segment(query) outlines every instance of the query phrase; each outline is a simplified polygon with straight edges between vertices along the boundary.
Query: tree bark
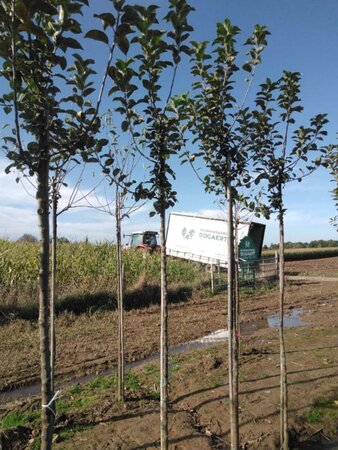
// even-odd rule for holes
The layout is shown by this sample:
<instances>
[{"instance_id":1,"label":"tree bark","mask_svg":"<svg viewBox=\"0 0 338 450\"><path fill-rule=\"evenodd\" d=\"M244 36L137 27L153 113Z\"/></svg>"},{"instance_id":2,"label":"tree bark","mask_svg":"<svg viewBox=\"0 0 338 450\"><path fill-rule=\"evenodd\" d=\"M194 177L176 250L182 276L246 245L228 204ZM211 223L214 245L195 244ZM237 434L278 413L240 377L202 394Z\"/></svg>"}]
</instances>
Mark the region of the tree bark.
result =
<instances>
[{"instance_id":1,"label":"tree bark","mask_svg":"<svg viewBox=\"0 0 338 450\"><path fill-rule=\"evenodd\" d=\"M40 343L41 365L41 393L42 409L41 413L42 421L41 444L41 450L50 450L52 446L52 442L54 415L50 407L49 403L52 397L51 375L50 352L49 315L49 167L48 148L46 142L43 142L43 154L39 162L37 177L37 195L36 193L38 221L40 233L40 259L39 282L39 325Z\"/></svg>"},{"instance_id":2,"label":"tree bark","mask_svg":"<svg viewBox=\"0 0 338 450\"><path fill-rule=\"evenodd\" d=\"M235 223L234 235L235 249L234 247L235 265L235 292L236 316L235 320L236 334L239 339L240 331L240 306L239 283L239 265L238 244L239 246L238 238L239 216L236 202L234 202L234 225ZM238 357L239 359L239 354Z\"/></svg>"},{"instance_id":3,"label":"tree bark","mask_svg":"<svg viewBox=\"0 0 338 450\"><path fill-rule=\"evenodd\" d=\"M239 373L240 369L239 364L239 349L240 327L240 305L239 282L238 252L238 223L239 225L238 212L236 202L233 202L235 211L234 218L234 242L235 246L234 251L234 333L233 348L234 358L233 369L234 373L233 377L234 389L234 403L236 410L236 420L237 418L236 427L236 435L237 447L238 449L240 444L239 439Z\"/></svg>"},{"instance_id":4,"label":"tree bark","mask_svg":"<svg viewBox=\"0 0 338 450\"><path fill-rule=\"evenodd\" d=\"M164 206L162 206L160 217L160 232L161 254L161 325L160 348L160 410L161 432L161 450L168 450L168 321L167 298L167 270L166 266L167 262L166 257L166 244L165 227L166 223Z\"/></svg>"},{"instance_id":5,"label":"tree bark","mask_svg":"<svg viewBox=\"0 0 338 450\"><path fill-rule=\"evenodd\" d=\"M287 380L287 373L286 356L284 334L284 306L285 278L284 267L285 263L284 250L284 215L282 203L282 193L280 188L279 196L280 195L281 206L279 210L279 231L280 235L279 252L279 286L280 292L279 313L280 317L279 324L280 350L280 442L280 446L281 450L288 450L288 403Z\"/></svg>"},{"instance_id":6,"label":"tree bark","mask_svg":"<svg viewBox=\"0 0 338 450\"><path fill-rule=\"evenodd\" d=\"M116 241L117 277L118 286L117 287L118 313L118 399L123 402L124 398L124 318L123 295L123 268L122 263L121 240L121 196L117 187L116 192L116 211L115 215L116 219Z\"/></svg>"},{"instance_id":7,"label":"tree bark","mask_svg":"<svg viewBox=\"0 0 338 450\"><path fill-rule=\"evenodd\" d=\"M56 180L54 178L52 185L52 249L51 247L52 255L52 260L51 287L50 310L50 352L51 374L51 388L53 395L55 388L54 384L55 372L56 346L55 321L55 312L56 290L57 259L57 250L56 246L57 242L57 204L58 204ZM55 410L55 404L54 406L54 412Z\"/></svg>"},{"instance_id":8,"label":"tree bark","mask_svg":"<svg viewBox=\"0 0 338 450\"><path fill-rule=\"evenodd\" d=\"M239 412L238 389L238 335L236 331L236 322L235 279L234 237L233 216L233 199L231 183L229 179L227 186L227 212L228 262L228 325L229 339L228 337L229 353L228 357L229 363L229 394L230 418L231 450L239 450Z\"/></svg>"}]
</instances>

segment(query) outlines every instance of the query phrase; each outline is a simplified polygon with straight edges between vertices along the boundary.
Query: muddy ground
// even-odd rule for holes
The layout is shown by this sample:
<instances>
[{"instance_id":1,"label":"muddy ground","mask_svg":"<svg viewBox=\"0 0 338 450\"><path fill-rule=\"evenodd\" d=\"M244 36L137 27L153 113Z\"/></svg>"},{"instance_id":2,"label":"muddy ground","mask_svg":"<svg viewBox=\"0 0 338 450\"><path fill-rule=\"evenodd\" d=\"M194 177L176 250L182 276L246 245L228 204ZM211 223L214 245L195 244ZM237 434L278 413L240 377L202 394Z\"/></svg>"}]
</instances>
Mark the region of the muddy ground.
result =
<instances>
[{"instance_id":1,"label":"muddy ground","mask_svg":"<svg viewBox=\"0 0 338 450\"><path fill-rule=\"evenodd\" d=\"M333 402L338 399L337 384L338 357L337 352L337 303L338 283L331 278L338 272L338 257L319 260L287 263L289 274L319 276L322 280L289 280L286 295L286 307L289 312L300 307L304 312L302 319L307 322L307 326L286 329L290 391L290 426L293 430L293 437L305 442L313 434L312 444L298 448L316 449L313 439L328 441L338 432L333 426L304 420L318 398L324 398ZM248 325L241 337L241 442L244 449L272 449L277 445L279 392L278 387L278 331L264 326L266 317L278 311L278 290L263 289L254 293L243 293L241 305L241 322ZM171 449L191 449L228 448L229 432L227 405L227 366L226 343L207 349L196 350L176 357L177 370L173 371L170 389L171 408L170 421ZM159 432L158 401L142 393L130 393L131 400L124 405L116 406L114 390L99 396L89 409L75 412L72 421L83 426L77 431L73 426L70 435L54 447L69 449L144 449L158 448ZM57 374L59 379L85 373L97 372L116 363L117 316L115 311L103 311L83 315L63 314L57 318ZM0 328L0 390L38 380L39 368L37 323L16 319ZM174 345L195 339L226 326L226 299L223 293L211 297L199 294L185 301L171 304L169 310L169 345ZM125 312L127 361L140 359L157 352L159 347L159 306ZM62 428L70 417L61 417L58 426ZM0 413L4 415L9 407L2 405ZM323 280L327 275L331 280Z\"/></svg>"}]
</instances>

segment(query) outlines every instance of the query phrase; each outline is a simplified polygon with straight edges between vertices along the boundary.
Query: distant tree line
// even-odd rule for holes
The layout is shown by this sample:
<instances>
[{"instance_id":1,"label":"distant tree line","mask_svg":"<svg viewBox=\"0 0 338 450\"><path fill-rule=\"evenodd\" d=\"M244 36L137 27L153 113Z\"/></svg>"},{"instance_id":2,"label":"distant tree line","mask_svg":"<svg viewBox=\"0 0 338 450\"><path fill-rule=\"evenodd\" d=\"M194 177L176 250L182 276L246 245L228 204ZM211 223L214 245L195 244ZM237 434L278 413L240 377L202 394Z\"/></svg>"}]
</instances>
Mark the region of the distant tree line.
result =
<instances>
[{"instance_id":1,"label":"distant tree line","mask_svg":"<svg viewBox=\"0 0 338 450\"><path fill-rule=\"evenodd\" d=\"M316 240L308 242L293 242L289 241L285 242L285 248L321 248L334 247L338 247L338 240L334 240L330 239L331 240ZM278 249L279 244L271 244L270 246L266 245L264 245L263 249Z\"/></svg>"},{"instance_id":2,"label":"distant tree line","mask_svg":"<svg viewBox=\"0 0 338 450\"><path fill-rule=\"evenodd\" d=\"M31 234L26 233L22 235L22 236L18 238L16 242L33 243L37 243L38 241L37 237ZM66 243L70 243L71 241L65 237L59 237L58 239L57 237L57 242L64 244Z\"/></svg>"}]
</instances>

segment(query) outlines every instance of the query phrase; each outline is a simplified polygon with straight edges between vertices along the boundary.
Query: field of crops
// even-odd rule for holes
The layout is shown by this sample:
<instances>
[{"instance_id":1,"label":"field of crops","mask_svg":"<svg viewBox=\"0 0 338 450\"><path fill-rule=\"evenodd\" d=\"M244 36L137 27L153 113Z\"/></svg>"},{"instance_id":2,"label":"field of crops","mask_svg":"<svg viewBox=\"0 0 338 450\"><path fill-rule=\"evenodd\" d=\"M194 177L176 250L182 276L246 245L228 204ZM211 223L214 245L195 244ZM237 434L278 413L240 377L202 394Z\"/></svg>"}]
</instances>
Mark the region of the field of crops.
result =
<instances>
[{"instance_id":1,"label":"field of crops","mask_svg":"<svg viewBox=\"0 0 338 450\"><path fill-rule=\"evenodd\" d=\"M60 296L69 295L67 296L101 292L115 292L117 279L116 270L115 245L108 243L99 243L79 242L77 243L59 243L57 251L58 258L57 289ZM36 302L39 256L39 248L37 243L14 242L0 239L0 291L3 305L22 305ZM125 266L125 285L127 290L140 289L145 285L158 285L160 277L160 254L151 255L137 250L129 250L124 253L123 259ZM196 263L168 258L168 281L170 286L196 286L208 278L203 267ZM286 254L286 260L298 260L334 256L338 255L338 248L320 248L316 249L287 249ZM264 256L274 254L273 249L262 252Z\"/></svg>"},{"instance_id":2,"label":"field of crops","mask_svg":"<svg viewBox=\"0 0 338 450\"><path fill-rule=\"evenodd\" d=\"M329 247L327 248L297 248L293 249L291 248L285 250L285 261L293 261L311 259L330 257L338 256L338 247ZM271 256L275 255L276 250L263 250L263 256Z\"/></svg>"},{"instance_id":3,"label":"field of crops","mask_svg":"<svg viewBox=\"0 0 338 450\"><path fill-rule=\"evenodd\" d=\"M116 288L116 267L115 246L109 243L94 244L85 242L58 244L57 254L58 262L57 277L58 291L61 295L66 294L112 290ZM6 296L11 302L15 296L19 303L26 302L36 294L39 261L38 259L39 249L38 244L15 242L0 240L0 283L2 294L2 304L6 303ZM132 288L143 280L146 280L148 284L158 284L160 277L160 254L150 255L144 252L128 250L124 253L125 275L126 288ZM170 285L181 284L189 284L200 278L200 274L204 272L202 267L194 263L170 259L168 263L168 281Z\"/></svg>"}]
</instances>

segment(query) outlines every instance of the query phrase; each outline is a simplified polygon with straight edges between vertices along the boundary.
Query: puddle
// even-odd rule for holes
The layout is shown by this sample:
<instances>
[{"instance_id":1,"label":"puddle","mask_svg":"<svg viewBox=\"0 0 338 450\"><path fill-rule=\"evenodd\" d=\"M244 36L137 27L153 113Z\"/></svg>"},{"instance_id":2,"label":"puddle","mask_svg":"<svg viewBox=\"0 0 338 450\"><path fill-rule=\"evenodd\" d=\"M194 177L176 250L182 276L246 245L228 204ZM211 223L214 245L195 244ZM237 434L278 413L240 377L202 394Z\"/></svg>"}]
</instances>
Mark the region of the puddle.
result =
<instances>
[{"instance_id":1,"label":"puddle","mask_svg":"<svg viewBox=\"0 0 338 450\"><path fill-rule=\"evenodd\" d=\"M304 310L300 309L295 309L291 311L291 312L284 315L284 327L288 328L289 327L293 327L304 326L309 325L309 323L302 320L301 317L304 313ZM272 315L267 318L268 326L271 328L277 328L279 325L279 314L274 314L276 315Z\"/></svg>"},{"instance_id":2,"label":"puddle","mask_svg":"<svg viewBox=\"0 0 338 450\"><path fill-rule=\"evenodd\" d=\"M228 330L224 329L222 329L196 340L196 342L203 344L212 344L226 341L229 335L229 334Z\"/></svg>"},{"instance_id":3,"label":"puddle","mask_svg":"<svg viewBox=\"0 0 338 450\"><path fill-rule=\"evenodd\" d=\"M227 340L228 334L227 330L218 330L216 332L196 340L174 346L169 348L169 356L172 355L182 353L186 351L199 349L215 343L225 342ZM22 398L40 395L41 389L40 383L36 383L31 385L20 387L0 394L0 399L2 403L9 402ZM76 384L84 384L94 379L98 375L96 374L90 374L58 383L56 381L56 386L55 390L59 390ZM159 354L155 354L146 358L125 364L125 370L128 371L148 363L159 361ZM98 374L100 376L107 376L117 372L117 368L115 367L104 370Z\"/></svg>"},{"instance_id":4,"label":"puddle","mask_svg":"<svg viewBox=\"0 0 338 450\"><path fill-rule=\"evenodd\" d=\"M242 335L249 335L253 333L258 330L268 328L279 328L279 314L274 314L269 316L265 319L258 320L247 323L241 324L240 329ZM305 311L302 309L295 309L290 312L284 315L284 328L307 326L311 324L304 321L301 318Z\"/></svg>"},{"instance_id":5,"label":"puddle","mask_svg":"<svg viewBox=\"0 0 338 450\"><path fill-rule=\"evenodd\" d=\"M169 348L169 355L182 353L186 351L199 349L214 344L225 342L229 335L228 330L224 329L220 329L210 334L195 340L175 346ZM0 398L2 402L8 402L22 398L40 395L41 387L40 383L30 385L21 387L0 394ZM269 316L265 319L254 321L240 325L240 331L242 335L249 335L260 329L269 328L277 328L279 325L279 314ZM301 320L301 316L305 312L301 309L295 309L284 316L284 325L286 328L290 327L305 326L309 324ZM70 380L58 383L56 389L61 389L76 384L83 384L92 380L96 377L96 373L75 378ZM155 354L143 359L129 363L125 366L126 371L142 366L144 364L159 360L159 354ZM100 376L107 376L116 372L116 368L109 368L99 373Z\"/></svg>"}]
</instances>

